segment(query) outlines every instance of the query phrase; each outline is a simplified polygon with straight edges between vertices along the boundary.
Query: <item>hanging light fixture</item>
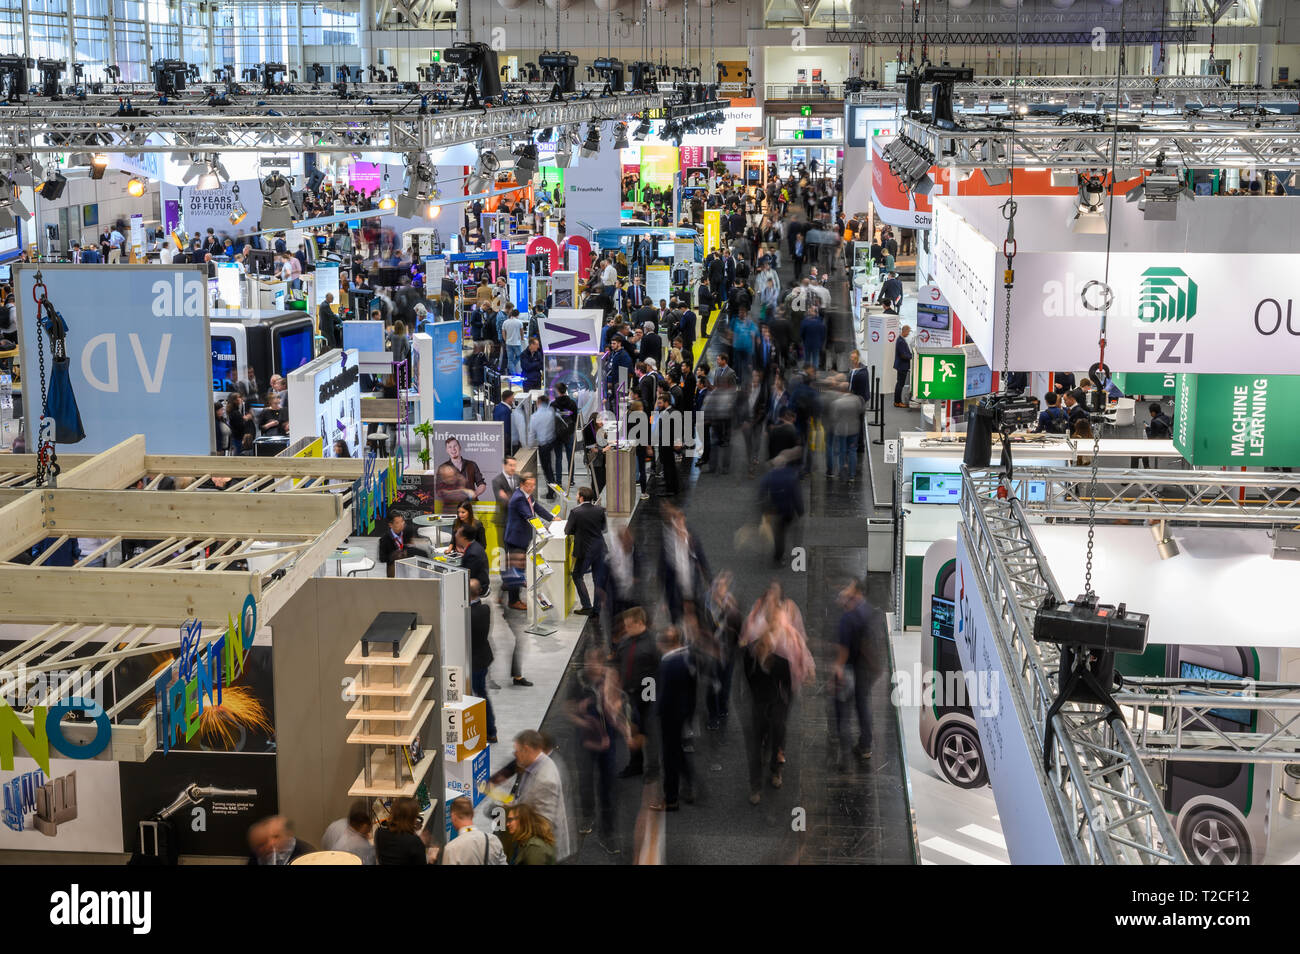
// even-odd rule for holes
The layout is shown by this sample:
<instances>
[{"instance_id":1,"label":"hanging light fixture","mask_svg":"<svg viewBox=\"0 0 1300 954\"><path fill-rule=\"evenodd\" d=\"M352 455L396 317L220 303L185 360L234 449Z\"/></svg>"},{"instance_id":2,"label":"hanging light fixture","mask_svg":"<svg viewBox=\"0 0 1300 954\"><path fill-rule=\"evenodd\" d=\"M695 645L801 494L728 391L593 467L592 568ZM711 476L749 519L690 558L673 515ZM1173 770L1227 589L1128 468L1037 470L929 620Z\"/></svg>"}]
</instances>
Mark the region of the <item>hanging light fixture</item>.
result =
<instances>
[{"instance_id":1,"label":"hanging light fixture","mask_svg":"<svg viewBox=\"0 0 1300 954\"><path fill-rule=\"evenodd\" d=\"M615 125L613 149L629 149L628 132L627 122L620 122Z\"/></svg>"},{"instance_id":2,"label":"hanging light fixture","mask_svg":"<svg viewBox=\"0 0 1300 954\"><path fill-rule=\"evenodd\" d=\"M106 153L97 153L92 155L90 163L91 177L94 180L101 180L107 168L109 159Z\"/></svg>"},{"instance_id":3,"label":"hanging light fixture","mask_svg":"<svg viewBox=\"0 0 1300 954\"><path fill-rule=\"evenodd\" d=\"M132 177L128 182L126 187L126 191L128 195L134 198L141 198L145 193L145 183L139 178Z\"/></svg>"},{"instance_id":4,"label":"hanging light fixture","mask_svg":"<svg viewBox=\"0 0 1300 954\"><path fill-rule=\"evenodd\" d=\"M600 150L600 133L599 124L595 121L591 121L588 125L586 140L582 145L580 151L580 155L584 158L589 158L598 154Z\"/></svg>"},{"instance_id":5,"label":"hanging light fixture","mask_svg":"<svg viewBox=\"0 0 1300 954\"><path fill-rule=\"evenodd\" d=\"M277 170L262 180L260 187L263 197L263 206L261 224L262 230L275 230L292 228L295 218L301 217L289 180Z\"/></svg>"},{"instance_id":6,"label":"hanging light fixture","mask_svg":"<svg viewBox=\"0 0 1300 954\"><path fill-rule=\"evenodd\" d=\"M239 188L237 183L232 185L233 205L228 219L232 225L239 225L245 218L247 213L239 200Z\"/></svg>"}]
</instances>

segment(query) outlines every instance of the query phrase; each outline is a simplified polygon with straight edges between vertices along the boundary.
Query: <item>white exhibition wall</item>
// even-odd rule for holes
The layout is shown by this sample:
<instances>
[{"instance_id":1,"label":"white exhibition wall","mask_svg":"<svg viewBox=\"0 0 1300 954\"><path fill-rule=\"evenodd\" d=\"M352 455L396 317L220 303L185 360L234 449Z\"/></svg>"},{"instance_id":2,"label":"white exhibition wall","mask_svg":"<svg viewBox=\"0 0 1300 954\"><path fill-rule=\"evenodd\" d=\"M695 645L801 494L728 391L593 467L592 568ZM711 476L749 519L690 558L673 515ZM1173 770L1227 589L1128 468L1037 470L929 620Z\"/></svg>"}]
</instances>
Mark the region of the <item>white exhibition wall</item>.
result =
<instances>
[{"instance_id":1,"label":"white exhibition wall","mask_svg":"<svg viewBox=\"0 0 1300 954\"><path fill-rule=\"evenodd\" d=\"M1113 371L1291 374L1300 369L1300 316L1292 313L1294 263L1300 246L1300 202L1287 198L1202 197L1178 202L1176 222L1145 221L1138 205L1119 198L1114 202L1108 279L1115 299L1107 315L1107 361ZM1078 234L1066 227L1076 204L1070 196L1030 196L1017 199L1015 281L1011 301L1011 366L1028 369L1084 368L1096 360L1100 313L1086 309L1080 296L1087 284L1107 276L1106 236ZM1001 197L937 197L932 234L935 278L981 353L988 357L1002 342L1005 311L1002 246L1006 231Z\"/></svg>"},{"instance_id":2,"label":"white exhibition wall","mask_svg":"<svg viewBox=\"0 0 1300 954\"><path fill-rule=\"evenodd\" d=\"M1300 562L1271 559L1272 542L1264 530L1175 527L1170 532L1182 553L1168 560L1159 559L1148 527L1100 526L1096 530L1096 556L1093 569L1094 588L1104 603L1126 602L1131 610L1150 614L1148 642L1156 644L1221 645L1300 648L1300 634L1288 609L1289 596L1300 591ZM1034 534L1065 596L1071 599L1083 591L1087 530L1083 525L1034 525Z\"/></svg>"}]
</instances>

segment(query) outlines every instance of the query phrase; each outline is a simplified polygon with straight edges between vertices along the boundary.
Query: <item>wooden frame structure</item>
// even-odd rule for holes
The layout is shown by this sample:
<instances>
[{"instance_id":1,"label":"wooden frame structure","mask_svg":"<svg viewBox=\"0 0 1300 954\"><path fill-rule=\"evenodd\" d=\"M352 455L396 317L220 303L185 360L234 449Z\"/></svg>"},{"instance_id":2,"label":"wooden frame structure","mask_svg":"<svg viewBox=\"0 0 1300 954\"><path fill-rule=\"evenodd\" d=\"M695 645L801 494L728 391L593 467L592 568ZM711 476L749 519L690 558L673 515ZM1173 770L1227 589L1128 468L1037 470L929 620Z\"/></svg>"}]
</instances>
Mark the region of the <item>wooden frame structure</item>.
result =
<instances>
[{"instance_id":1,"label":"wooden frame structure","mask_svg":"<svg viewBox=\"0 0 1300 954\"><path fill-rule=\"evenodd\" d=\"M352 531L351 499L354 482L363 476L364 461L354 459L160 456L146 454L143 436L137 435L98 455L60 455L64 470L55 489L36 487L34 455L10 455L0 465L0 623L40 627L19 645L0 653L0 671L21 673L21 685L9 684L33 705L52 704L72 686L83 689L107 679L125 658L180 649L179 628L188 618L202 622L201 645L218 638L250 594L257 600L259 620L270 620ZM113 728L111 759L144 762L157 746L154 718L133 719L132 707L153 690L151 682L117 688L118 700L108 712ZM51 567L45 563L64 542L81 537L103 541L71 567ZM145 544L143 549L114 567L87 566L126 539ZM46 539L53 543L28 563L14 561ZM230 478L224 491L200 488L209 478ZM94 727L69 724L65 730L71 740ZM157 490L164 476L173 476L177 489ZM234 569L254 556L262 569ZM29 696L29 683L42 686L40 691ZM19 714L30 726L31 712ZM60 680L43 681L57 671Z\"/></svg>"}]
</instances>

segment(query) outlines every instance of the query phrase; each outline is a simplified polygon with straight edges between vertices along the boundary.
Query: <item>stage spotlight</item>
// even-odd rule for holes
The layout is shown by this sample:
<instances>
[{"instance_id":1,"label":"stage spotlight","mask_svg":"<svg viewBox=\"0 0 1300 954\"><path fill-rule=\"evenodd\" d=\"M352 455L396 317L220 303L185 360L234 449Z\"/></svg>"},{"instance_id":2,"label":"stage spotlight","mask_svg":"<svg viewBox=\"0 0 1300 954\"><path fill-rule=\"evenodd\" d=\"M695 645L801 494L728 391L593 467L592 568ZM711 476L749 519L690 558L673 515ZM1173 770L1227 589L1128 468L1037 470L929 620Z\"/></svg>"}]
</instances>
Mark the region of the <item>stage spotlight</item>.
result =
<instances>
[{"instance_id":1,"label":"stage spotlight","mask_svg":"<svg viewBox=\"0 0 1300 954\"><path fill-rule=\"evenodd\" d=\"M1105 185L1103 176L1079 173L1078 178L1078 197L1075 211L1067 223L1073 232L1081 234L1106 234L1107 224L1104 212Z\"/></svg>"},{"instance_id":2,"label":"stage spotlight","mask_svg":"<svg viewBox=\"0 0 1300 954\"><path fill-rule=\"evenodd\" d=\"M651 131L651 122L647 117L642 116L639 123L633 132L633 137L635 141L644 141Z\"/></svg>"},{"instance_id":3,"label":"stage spotlight","mask_svg":"<svg viewBox=\"0 0 1300 954\"><path fill-rule=\"evenodd\" d=\"M1161 520L1151 525L1151 532L1156 545L1157 552L1161 560L1166 560L1179 555L1181 551L1173 538L1168 532L1167 521Z\"/></svg>"},{"instance_id":4,"label":"stage spotlight","mask_svg":"<svg viewBox=\"0 0 1300 954\"><path fill-rule=\"evenodd\" d=\"M598 154L600 150L600 128L597 122L593 121L588 124L586 140L582 145L580 151L580 155L584 158L589 158Z\"/></svg>"},{"instance_id":5,"label":"stage spotlight","mask_svg":"<svg viewBox=\"0 0 1300 954\"><path fill-rule=\"evenodd\" d=\"M223 181L229 179L229 174L225 168L220 162L216 154L209 154L205 157L195 159L183 178L183 183L188 183L197 176L195 187L196 191L208 191L220 188Z\"/></svg>"},{"instance_id":6,"label":"stage spotlight","mask_svg":"<svg viewBox=\"0 0 1300 954\"><path fill-rule=\"evenodd\" d=\"M142 197L145 193L145 183L138 178L133 177L127 182L126 191L128 195L134 198Z\"/></svg>"},{"instance_id":7,"label":"stage spotlight","mask_svg":"<svg viewBox=\"0 0 1300 954\"><path fill-rule=\"evenodd\" d=\"M378 208L382 211L389 211L395 209L396 205L396 200L390 195L383 195L378 202Z\"/></svg>"},{"instance_id":8,"label":"stage spotlight","mask_svg":"<svg viewBox=\"0 0 1300 954\"><path fill-rule=\"evenodd\" d=\"M562 128L557 138L555 160L557 167L562 168L567 168L571 165L573 148L577 140L576 136L569 128Z\"/></svg>"},{"instance_id":9,"label":"stage spotlight","mask_svg":"<svg viewBox=\"0 0 1300 954\"><path fill-rule=\"evenodd\" d=\"M239 200L239 188L237 184L232 184L232 190L233 204L228 220L233 225L239 225L245 218L247 213Z\"/></svg>"},{"instance_id":10,"label":"stage spotlight","mask_svg":"<svg viewBox=\"0 0 1300 954\"><path fill-rule=\"evenodd\" d=\"M51 201L57 200L63 193L66 187L67 181L66 177L56 170L48 177L35 186L35 191L44 199Z\"/></svg>"},{"instance_id":11,"label":"stage spotlight","mask_svg":"<svg viewBox=\"0 0 1300 954\"><path fill-rule=\"evenodd\" d=\"M495 184L497 171L501 163L493 150L489 149L480 154L475 170L469 177L467 184L469 194L476 194L490 191Z\"/></svg>"},{"instance_id":12,"label":"stage spotlight","mask_svg":"<svg viewBox=\"0 0 1300 954\"><path fill-rule=\"evenodd\" d=\"M263 197L263 206L261 224L262 230L279 230L291 228L294 222L300 215L290 181L277 170L262 180L260 187Z\"/></svg>"},{"instance_id":13,"label":"stage spotlight","mask_svg":"<svg viewBox=\"0 0 1300 954\"><path fill-rule=\"evenodd\" d=\"M519 146L514 153L515 168L519 182L523 184L524 180L532 178L538 168L538 151L536 145L530 141Z\"/></svg>"},{"instance_id":14,"label":"stage spotlight","mask_svg":"<svg viewBox=\"0 0 1300 954\"><path fill-rule=\"evenodd\" d=\"M432 198L435 190L436 169L424 153L410 153L406 158L406 169L403 192L397 199L397 214L405 219L417 215L417 210Z\"/></svg>"},{"instance_id":15,"label":"stage spotlight","mask_svg":"<svg viewBox=\"0 0 1300 954\"><path fill-rule=\"evenodd\" d=\"M108 166L108 155L100 152L92 155L90 163L91 178L94 180L101 180Z\"/></svg>"},{"instance_id":16,"label":"stage spotlight","mask_svg":"<svg viewBox=\"0 0 1300 954\"><path fill-rule=\"evenodd\" d=\"M613 149L629 149L628 133L627 122L620 122L615 125Z\"/></svg>"},{"instance_id":17,"label":"stage spotlight","mask_svg":"<svg viewBox=\"0 0 1300 954\"><path fill-rule=\"evenodd\" d=\"M18 196L19 188L7 177L0 175L0 228L11 229L16 228L17 221L30 215L29 210L23 205Z\"/></svg>"}]
</instances>

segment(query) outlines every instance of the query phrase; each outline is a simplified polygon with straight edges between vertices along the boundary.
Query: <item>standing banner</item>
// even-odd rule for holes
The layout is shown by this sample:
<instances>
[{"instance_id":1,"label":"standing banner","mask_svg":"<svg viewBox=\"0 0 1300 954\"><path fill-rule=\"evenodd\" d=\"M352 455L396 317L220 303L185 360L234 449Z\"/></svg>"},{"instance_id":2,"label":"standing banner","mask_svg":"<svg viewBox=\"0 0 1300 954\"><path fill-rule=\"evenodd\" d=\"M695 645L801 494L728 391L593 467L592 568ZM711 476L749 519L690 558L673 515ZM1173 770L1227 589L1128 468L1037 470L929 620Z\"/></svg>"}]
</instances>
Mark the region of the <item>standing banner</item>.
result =
<instances>
[{"instance_id":1,"label":"standing banner","mask_svg":"<svg viewBox=\"0 0 1300 954\"><path fill-rule=\"evenodd\" d=\"M522 315L529 310L529 276L526 271L520 270L508 272L508 279L511 290L512 302Z\"/></svg>"},{"instance_id":2,"label":"standing banner","mask_svg":"<svg viewBox=\"0 0 1300 954\"><path fill-rule=\"evenodd\" d=\"M566 354L582 354L587 355L599 353L600 335L603 313L598 309L552 308L550 312L539 320L539 334L543 350L547 355Z\"/></svg>"},{"instance_id":3,"label":"standing banner","mask_svg":"<svg viewBox=\"0 0 1300 954\"><path fill-rule=\"evenodd\" d=\"M37 435L41 410L37 323L39 310L32 296L37 272L41 272L50 300L67 324L68 376L87 436L75 446L77 453L98 453L135 434L144 433L151 454L211 455L215 447L207 278L204 266L17 264L13 270L18 311L20 351L25 391L26 434ZM49 336L43 334L47 374L53 371Z\"/></svg>"},{"instance_id":4,"label":"standing banner","mask_svg":"<svg viewBox=\"0 0 1300 954\"><path fill-rule=\"evenodd\" d=\"M145 234L143 222L143 214L131 214L130 221L129 238L131 253L131 261L136 262L142 262L144 258Z\"/></svg>"},{"instance_id":5,"label":"standing banner","mask_svg":"<svg viewBox=\"0 0 1300 954\"><path fill-rule=\"evenodd\" d=\"M578 165L565 176L565 214L569 235L581 234L580 227L590 233L597 229L620 226L620 208L621 160L620 151L608 146L612 141L612 122L602 122L601 135L607 146L594 156L580 158Z\"/></svg>"},{"instance_id":6,"label":"standing banner","mask_svg":"<svg viewBox=\"0 0 1300 954\"><path fill-rule=\"evenodd\" d=\"M646 272L646 293L650 302L656 304L662 299L667 301L671 296L671 268L665 264L648 265Z\"/></svg>"},{"instance_id":7,"label":"standing banner","mask_svg":"<svg viewBox=\"0 0 1300 954\"><path fill-rule=\"evenodd\" d=\"M433 385L436 418L449 421L463 420L463 364L461 327L459 322L438 322L425 325L425 330L433 340Z\"/></svg>"},{"instance_id":8,"label":"standing banner","mask_svg":"<svg viewBox=\"0 0 1300 954\"><path fill-rule=\"evenodd\" d=\"M290 436L296 441L314 434L321 439L326 457L335 457L334 442L343 439L352 458L364 457L363 436L360 415L360 381L359 352L335 349L325 353L288 375Z\"/></svg>"},{"instance_id":9,"label":"standing banner","mask_svg":"<svg viewBox=\"0 0 1300 954\"><path fill-rule=\"evenodd\" d=\"M461 502L493 502L491 483L502 471L506 448L503 422L465 422L440 420L433 422L430 437L431 462L434 479L434 493L444 512L452 511Z\"/></svg>"},{"instance_id":10,"label":"standing banner","mask_svg":"<svg viewBox=\"0 0 1300 954\"><path fill-rule=\"evenodd\" d=\"M706 209L703 214L704 234L704 251L706 255L719 248L721 233L721 209Z\"/></svg>"},{"instance_id":11,"label":"standing banner","mask_svg":"<svg viewBox=\"0 0 1300 954\"><path fill-rule=\"evenodd\" d=\"M552 274L552 309L567 308L574 308L578 305L577 296L577 273L571 270L566 271L557 271Z\"/></svg>"}]
</instances>

